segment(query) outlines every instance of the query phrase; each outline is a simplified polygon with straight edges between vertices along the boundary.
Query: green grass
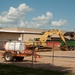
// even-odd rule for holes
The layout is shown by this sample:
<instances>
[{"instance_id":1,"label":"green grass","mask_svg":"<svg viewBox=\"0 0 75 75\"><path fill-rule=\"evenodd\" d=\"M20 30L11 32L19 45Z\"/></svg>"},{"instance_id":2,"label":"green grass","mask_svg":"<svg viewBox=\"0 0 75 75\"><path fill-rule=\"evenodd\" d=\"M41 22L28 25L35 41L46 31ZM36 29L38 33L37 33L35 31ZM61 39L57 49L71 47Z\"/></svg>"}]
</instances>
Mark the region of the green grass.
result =
<instances>
[{"instance_id":1,"label":"green grass","mask_svg":"<svg viewBox=\"0 0 75 75\"><path fill-rule=\"evenodd\" d=\"M0 75L75 75L75 73L61 72L55 71L45 70L39 69L35 69L24 67L20 67L12 65L2 64L0 64Z\"/></svg>"}]
</instances>

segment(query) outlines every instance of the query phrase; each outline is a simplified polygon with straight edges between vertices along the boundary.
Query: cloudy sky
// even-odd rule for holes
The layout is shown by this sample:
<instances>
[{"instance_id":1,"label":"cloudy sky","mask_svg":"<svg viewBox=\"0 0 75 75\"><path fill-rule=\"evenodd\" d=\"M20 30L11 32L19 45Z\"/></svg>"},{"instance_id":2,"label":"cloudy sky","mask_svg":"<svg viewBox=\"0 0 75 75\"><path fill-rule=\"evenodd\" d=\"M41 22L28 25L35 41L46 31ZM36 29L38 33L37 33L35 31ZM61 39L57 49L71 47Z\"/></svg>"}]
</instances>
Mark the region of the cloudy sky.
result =
<instances>
[{"instance_id":1,"label":"cloudy sky","mask_svg":"<svg viewBox=\"0 0 75 75\"><path fill-rule=\"evenodd\" d=\"M34 28L49 29L55 29L55 28L59 29L68 30L66 29L71 30L75 29L75 0L0 0L0 27L11 27L9 28L14 27L29 28Z\"/></svg>"}]
</instances>

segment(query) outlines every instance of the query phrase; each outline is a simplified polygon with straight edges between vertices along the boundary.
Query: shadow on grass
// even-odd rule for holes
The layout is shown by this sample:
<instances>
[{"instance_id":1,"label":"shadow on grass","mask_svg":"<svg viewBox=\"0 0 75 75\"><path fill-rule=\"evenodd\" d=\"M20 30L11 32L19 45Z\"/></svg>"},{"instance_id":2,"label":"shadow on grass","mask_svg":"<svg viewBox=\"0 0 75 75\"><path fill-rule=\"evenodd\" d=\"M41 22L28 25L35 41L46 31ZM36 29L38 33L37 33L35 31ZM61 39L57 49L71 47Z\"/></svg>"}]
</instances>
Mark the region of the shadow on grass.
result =
<instances>
[{"instance_id":1,"label":"shadow on grass","mask_svg":"<svg viewBox=\"0 0 75 75\"><path fill-rule=\"evenodd\" d=\"M8 63L4 62L3 65L1 62L0 67L0 75L2 74L3 75L8 75L6 74L11 75L9 74L14 75L12 74L19 75L69 75L67 74L71 75L75 75L75 72L74 74L70 74L72 73L71 67L67 67L59 66L52 65L48 63L49 64L39 63L41 62L36 62L32 64L32 61L30 60L25 60L22 62L17 62L19 61L11 62L6 62Z\"/></svg>"},{"instance_id":2,"label":"shadow on grass","mask_svg":"<svg viewBox=\"0 0 75 75\"><path fill-rule=\"evenodd\" d=\"M68 75L69 73L69 75L71 74L67 71L57 71L44 69L38 69L26 67L21 67L9 64L0 64L0 75ZM40 65L39 63L37 66ZM65 69L64 67L63 69ZM13 64L13 63L12 62L12 64ZM25 63L24 64L25 66ZM73 74L72 73L72 75L73 75ZM75 75L75 74L74 73L74 75Z\"/></svg>"},{"instance_id":3,"label":"shadow on grass","mask_svg":"<svg viewBox=\"0 0 75 75\"><path fill-rule=\"evenodd\" d=\"M27 67L38 68L50 70L63 71L72 72L72 69L71 71L72 67L66 67L53 65L49 63L40 63L40 61L35 62L31 63L33 62L30 60L25 60L21 62L16 62L18 61L10 63L18 66Z\"/></svg>"}]
</instances>

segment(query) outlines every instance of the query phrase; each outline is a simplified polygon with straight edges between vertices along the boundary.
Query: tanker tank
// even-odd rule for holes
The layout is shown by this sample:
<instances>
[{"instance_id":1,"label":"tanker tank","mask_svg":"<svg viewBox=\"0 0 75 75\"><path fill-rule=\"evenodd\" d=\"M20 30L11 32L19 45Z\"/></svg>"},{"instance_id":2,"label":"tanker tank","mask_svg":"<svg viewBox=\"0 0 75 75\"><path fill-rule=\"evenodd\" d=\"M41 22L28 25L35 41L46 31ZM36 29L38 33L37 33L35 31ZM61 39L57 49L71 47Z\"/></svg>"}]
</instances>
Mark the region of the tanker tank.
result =
<instances>
[{"instance_id":1,"label":"tanker tank","mask_svg":"<svg viewBox=\"0 0 75 75\"><path fill-rule=\"evenodd\" d=\"M4 46L4 47L6 51L9 50L17 51L21 52L26 49L25 43L18 41L9 41L5 43Z\"/></svg>"}]
</instances>

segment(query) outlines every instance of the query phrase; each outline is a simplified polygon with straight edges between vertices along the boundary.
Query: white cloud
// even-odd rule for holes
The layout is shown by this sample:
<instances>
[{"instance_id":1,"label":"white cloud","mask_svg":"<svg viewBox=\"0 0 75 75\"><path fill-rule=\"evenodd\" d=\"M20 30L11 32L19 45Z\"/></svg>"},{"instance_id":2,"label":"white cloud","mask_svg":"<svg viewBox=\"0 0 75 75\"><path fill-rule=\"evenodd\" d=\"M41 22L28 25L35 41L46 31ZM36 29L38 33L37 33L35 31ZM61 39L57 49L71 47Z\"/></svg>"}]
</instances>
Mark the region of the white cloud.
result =
<instances>
[{"instance_id":1,"label":"white cloud","mask_svg":"<svg viewBox=\"0 0 75 75\"><path fill-rule=\"evenodd\" d=\"M21 20L18 22L18 26L21 27L36 28L44 25L45 25L49 23L52 17L52 13L48 12L46 14L39 17L39 16L36 18L32 18L33 21L30 22Z\"/></svg>"},{"instance_id":2,"label":"white cloud","mask_svg":"<svg viewBox=\"0 0 75 75\"><path fill-rule=\"evenodd\" d=\"M67 20L63 20L61 19L58 21L52 21L51 24L53 26L62 26L67 24Z\"/></svg>"},{"instance_id":3,"label":"white cloud","mask_svg":"<svg viewBox=\"0 0 75 75\"><path fill-rule=\"evenodd\" d=\"M43 15L33 18L32 17L32 21L30 22L26 21L25 17L26 13L32 11L32 8L31 8L27 5L24 3L22 4L20 4L17 8L11 7L10 6L9 10L0 14L0 26L3 27L23 27L36 28L41 26L42 28L45 24L46 25L58 26L65 25L67 22L67 20L62 20L62 19L58 21L52 21L53 15L52 13L48 11L49 12L47 12Z\"/></svg>"},{"instance_id":4,"label":"white cloud","mask_svg":"<svg viewBox=\"0 0 75 75\"><path fill-rule=\"evenodd\" d=\"M36 26L37 27L38 27L49 24L50 23L53 16L54 15L50 12L46 12L46 14L44 15L42 15L32 19L32 21L33 19Z\"/></svg>"},{"instance_id":5,"label":"white cloud","mask_svg":"<svg viewBox=\"0 0 75 75\"><path fill-rule=\"evenodd\" d=\"M47 12L46 15L38 16L37 18L33 18L33 20L38 21L43 21L50 20L53 16L51 12Z\"/></svg>"},{"instance_id":6,"label":"white cloud","mask_svg":"<svg viewBox=\"0 0 75 75\"><path fill-rule=\"evenodd\" d=\"M17 8L11 7L10 8L7 12L5 12L1 13L0 18L0 27L1 25L6 27L12 25L13 28L14 26L18 25L19 27L18 23L19 25L19 22L23 24L23 20L26 19L24 17L26 13L32 10L32 8L31 8L24 3L22 4L20 4Z\"/></svg>"},{"instance_id":7,"label":"white cloud","mask_svg":"<svg viewBox=\"0 0 75 75\"><path fill-rule=\"evenodd\" d=\"M22 4L20 4L18 8L19 11L23 11L27 12L32 10L32 8L31 8L24 3Z\"/></svg>"}]
</instances>

